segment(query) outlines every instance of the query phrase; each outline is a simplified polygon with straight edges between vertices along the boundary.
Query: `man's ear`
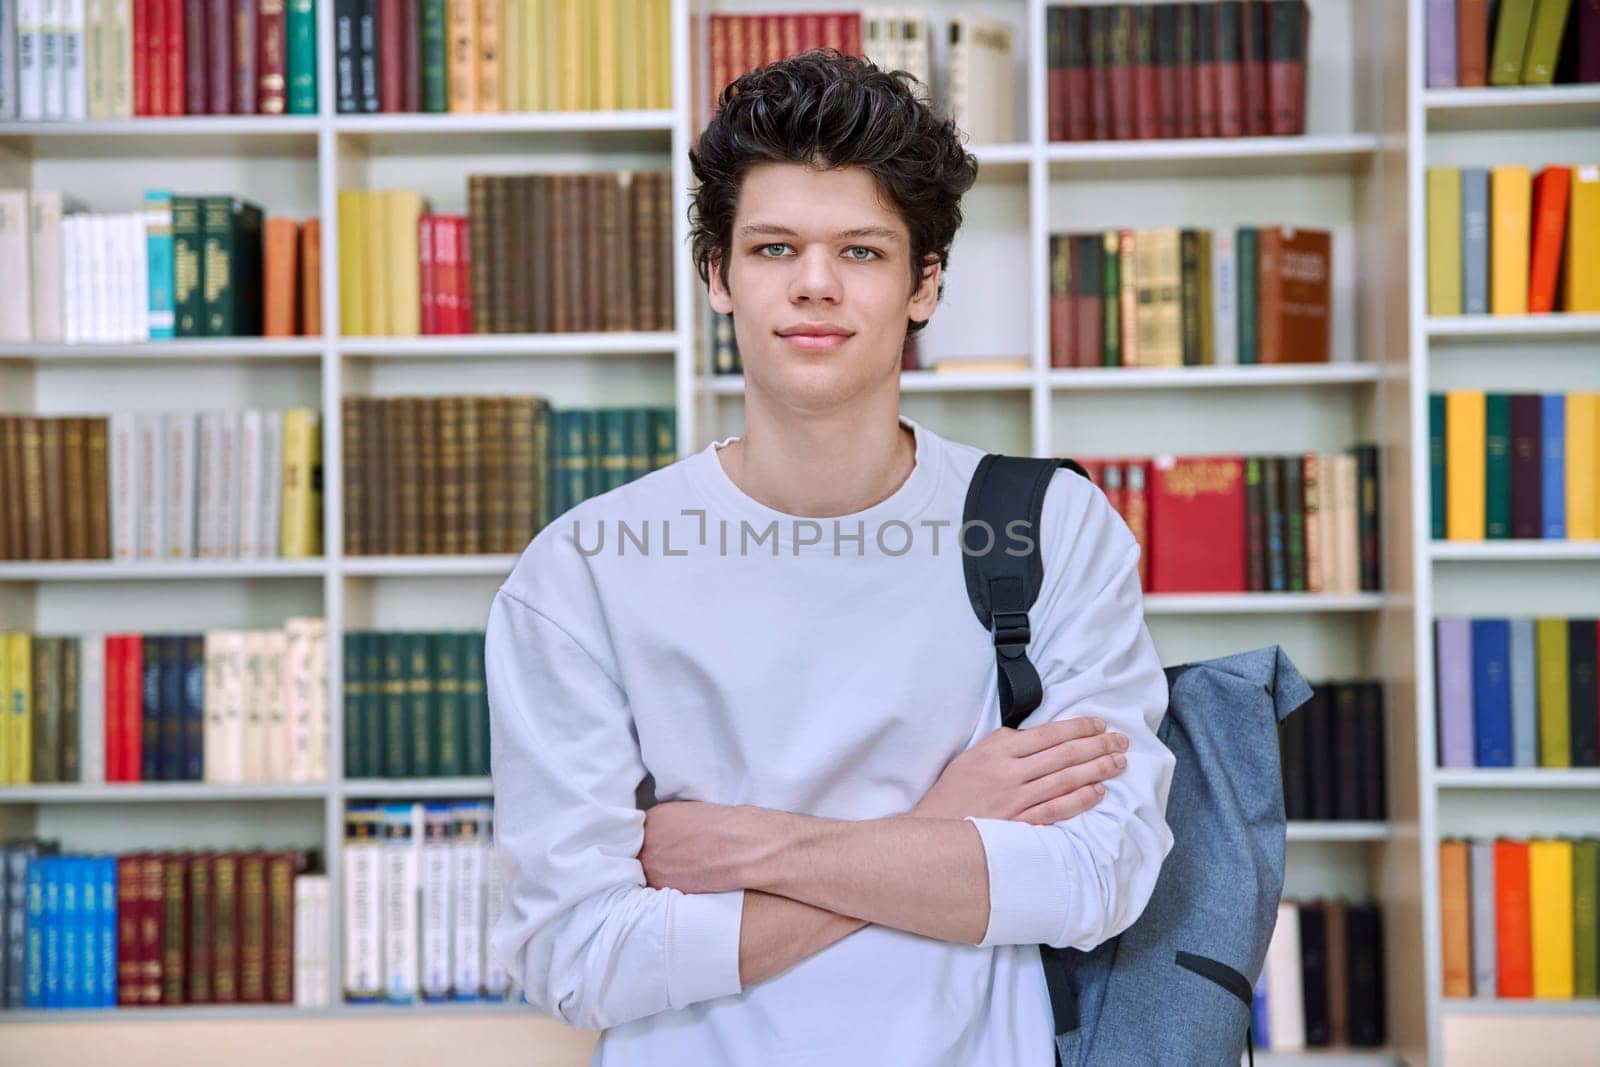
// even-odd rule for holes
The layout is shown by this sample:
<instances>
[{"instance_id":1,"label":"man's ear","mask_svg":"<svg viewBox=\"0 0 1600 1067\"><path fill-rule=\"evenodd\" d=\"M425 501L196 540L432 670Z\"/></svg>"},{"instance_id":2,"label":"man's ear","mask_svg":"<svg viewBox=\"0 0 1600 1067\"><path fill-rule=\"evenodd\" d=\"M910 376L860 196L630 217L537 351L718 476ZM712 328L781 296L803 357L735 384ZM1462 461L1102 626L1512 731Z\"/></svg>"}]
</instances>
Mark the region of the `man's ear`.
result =
<instances>
[{"instance_id":1,"label":"man's ear","mask_svg":"<svg viewBox=\"0 0 1600 1067\"><path fill-rule=\"evenodd\" d=\"M727 287L723 285L721 276L722 254L720 250L713 250L708 257L708 294L710 303L713 309L720 314L731 315L733 310L731 295Z\"/></svg>"},{"instance_id":2,"label":"man's ear","mask_svg":"<svg viewBox=\"0 0 1600 1067\"><path fill-rule=\"evenodd\" d=\"M922 278L913 292L908 307L908 319L919 322L929 321L937 304L941 269L937 255L928 255Z\"/></svg>"}]
</instances>

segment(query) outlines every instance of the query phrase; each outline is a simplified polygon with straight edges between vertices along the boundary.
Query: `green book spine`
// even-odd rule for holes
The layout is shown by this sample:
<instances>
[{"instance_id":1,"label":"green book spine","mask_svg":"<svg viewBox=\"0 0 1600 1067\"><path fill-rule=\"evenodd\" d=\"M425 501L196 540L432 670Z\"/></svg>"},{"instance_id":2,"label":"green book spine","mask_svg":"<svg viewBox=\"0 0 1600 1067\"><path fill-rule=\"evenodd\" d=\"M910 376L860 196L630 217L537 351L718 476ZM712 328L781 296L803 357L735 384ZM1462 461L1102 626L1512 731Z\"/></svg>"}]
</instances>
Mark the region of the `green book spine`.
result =
<instances>
[{"instance_id":1,"label":"green book spine","mask_svg":"<svg viewBox=\"0 0 1600 1067\"><path fill-rule=\"evenodd\" d=\"M199 337L205 335L203 232L201 222L201 200L194 197L174 196L171 201L172 215L175 333L177 337Z\"/></svg>"},{"instance_id":2,"label":"green book spine","mask_svg":"<svg viewBox=\"0 0 1600 1067\"><path fill-rule=\"evenodd\" d=\"M347 632L343 637L344 657L344 686L343 695L344 775L348 778L371 777L370 755L365 747L362 732L362 708L367 686L365 657L361 654L365 634L361 632Z\"/></svg>"},{"instance_id":3,"label":"green book spine","mask_svg":"<svg viewBox=\"0 0 1600 1067\"><path fill-rule=\"evenodd\" d=\"M1533 18L1536 0L1502 0L1494 33L1489 72L1489 83L1496 86L1521 84L1523 76L1523 62Z\"/></svg>"},{"instance_id":4,"label":"green book spine","mask_svg":"<svg viewBox=\"0 0 1600 1067\"><path fill-rule=\"evenodd\" d=\"M486 691L484 653L484 633L472 632L461 635L461 683L463 718L465 771L468 775L481 776L489 774L490 768L488 710Z\"/></svg>"},{"instance_id":5,"label":"green book spine","mask_svg":"<svg viewBox=\"0 0 1600 1067\"><path fill-rule=\"evenodd\" d=\"M384 719L386 698L382 688L384 673L384 645L381 633L369 631L361 634L360 653L364 661L363 674L365 681L364 695L359 709L360 719L361 746L366 755L368 776L378 777L384 773L385 742Z\"/></svg>"},{"instance_id":6,"label":"green book spine","mask_svg":"<svg viewBox=\"0 0 1600 1067\"><path fill-rule=\"evenodd\" d=\"M574 503L602 493L602 474L600 460L602 453L602 435L600 413L597 409L581 409L579 416L583 431L583 461L581 465L584 492Z\"/></svg>"},{"instance_id":7,"label":"green book spine","mask_svg":"<svg viewBox=\"0 0 1600 1067\"><path fill-rule=\"evenodd\" d=\"M1258 314L1257 308L1258 258L1257 231L1252 227L1242 227L1237 230L1236 246L1237 276L1236 274L1238 359L1239 364L1257 364L1257 336Z\"/></svg>"},{"instance_id":8,"label":"green book spine","mask_svg":"<svg viewBox=\"0 0 1600 1067\"><path fill-rule=\"evenodd\" d=\"M202 330L206 337L230 337L235 335L234 308L234 281L232 273L235 234L234 230L233 199L228 197L207 197L202 200L201 214L204 318Z\"/></svg>"},{"instance_id":9,"label":"green book spine","mask_svg":"<svg viewBox=\"0 0 1600 1067\"><path fill-rule=\"evenodd\" d=\"M1307 588L1305 545L1305 504L1303 484L1303 457L1291 455L1282 458L1282 481L1287 544L1286 553L1289 592L1305 592Z\"/></svg>"},{"instance_id":10,"label":"green book spine","mask_svg":"<svg viewBox=\"0 0 1600 1067\"><path fill-rule=\"evenodd\" d=\"M650 410L650 426L653 439L652 468L659 469L670 465L676 461L676 409L669 407L658 407Z\"/></svg>"},{"instance_id":11,"label":"green book spine","mask_svg":"<svg viewBox=\"0 0 1600 1067\"><path fill-rule=\"evenodd\" d=\"M383 671L382 675L384 752L383 771L384 777L408 777L412 775L411 758L410 724L407 717L405 676L407 635L402 633L383 633L382 638Z\"/></svg>"},{"instance_id":12,"label":"green book spine","mask_svg":"<svg viewBox=\"0 0 1600 1067\"><path fill-rule=\"evenodd\" d=\"M627 410L619 408L603 408L598 413L598 421L601 437L599 464L600 481L596 492L603 493L627 483L630 461L627 427Z\"/></svg>"},{"instance_id":13,"label":"green book spine","mask_svg":"<svg viewBox=\"0 0 1600 1067\"><path fill-rule=\"evenodd\" d=\"M443 113L447 111L447 88L446 13L445 0L421 0L422 111L429 113ZM510 72L513 77L520 76L520 72Z\"/></svg>"},{"instance_id":14,"label":"green book spine","mask_svg":"<svg viewBox=\"0 0 1600 1067\"><path fill-rule=\"evenodd\" d=\"M60 759L60 638L37 636L33 639L32 678L32 781L38 783L56 782Z\"/></svg>"},{"instance_id":15,"label":"green book spine","mask_svg":"<svg viewBox=\"0 0 1600 1067\"><path fill-rule=\"evenodd\" d=\"M1490 393L1486 395L1486 460L1485 475L1486 539L1508 539L1510 535L1510 500L1511 496L1510 473L1510 399L1508 394Z\"/></svg>"},{"instance_id":16,"label":"green book spine","mask_svg":"<svg viewBox=\"0 0 1600 1067\"><path fill-rule=\"evenodd\" d=\"M1446 452L1446 399L1444 394L1435 393L1429 395L1429 441L1430 513L1431 537L1435 540L1446 540L1447 512L1445 456Z\"/></svg>"},{"instance_id":17,"label":"green book spine","mask_svg":"<svg viewBox=\"0 0 1600 1067\"><path fill-rule=\"evenodd\" d=\"M1571 767L1569 702L1569 627L1565 618L1541 618L1536 621L1536 656L1538 664L1538 730L1540 767Z\"/></svg>"},{"instance_id":18,"label":"green book spine","mask_svg":"<svg viewBox=\"0 0 1600 1067\"><path fill-rule=\"evenodd\" d=\"M647 409L635 407L625 410L626 449L628 466L627 475L629 482L650 472L654 465L651 412Z\"/></svg>"},{"instance_id":19,"label":"green book spine","mask_svg":"<svg viewBox=\"0 0 1600 1067\"><path fill-rule=\"evenodd\" d=\"M1529 31L1521 71L1521 82L1526 85L1551 85L1554 80L1565 28L1567 24L1572 0L1539 0Z\"/></svg>"},{"instance_id":20,"label":"green book spine","mask_svg":"<svg viewBox=\"0 0 1600 1067\"><path fill-rule=\"evenodd\" d=\"M447 632L431 635L433 654L437 733L435 748L437 774L454 778L463 774L464 737L462 711L462 676L461 635Z\"/></svg>"},{"instance_id":21,"label":"green book spine","mask_svg":"<svg viewBox=\"0 0 1600 1067\"><path fill-rule=\"evenodd\" d=\"M434 674L429 635L425 633L406 634L405 657L405 700L411 735L411 774L419 778L437 775L433 738L437 730L435 707Z\"/></svg>"},{"instance_id":22,"label":"green book spine","mask_svg":"<svg viewBox=\"0 0 1600 1067\"><path fill-rule=\"evenodd\" d=\"M1574 996L1590 998L1600 996L1600 899L1600 839L1588 838L1574 842L1573 850L1574 960Z\"/></svg>"},{"instance_id":23,"label":"green book spine","mask_svg":"<svg viewBox=\"0 0 1600 1067\"><path fill-rule=\"evenodd\" d=\"M58 782L76 782L81 779L80 764L81 757L79 715L80 680L79 645L77 638L59 638L59 652L60 760Z\"/></svg>"},{"instance_id":24,"label":"green book spine","mask_svg":"<svg viewBox=\"0 0 1600 1067\"><path fill-rule=\"evenodd\" d=\"M288 87L288 112L295 115L313 115L317 113L317 76L315 0L288 0L286 20Z\"/></svg>"},{"instance_id":25,"label":"green book spine","mask_svg":"<svg viewBox=\"0 0 1600 1067\"><path fill-rule=\"evenodd\" d=\"M1200 268L1200 245L1198 231L1184 228L1179 235L1180 263L1180 297L1181 357L1183 366L1196 366L1202 364Z\"/></svg>"},{"instance_id":26,"label":"green book spine","mask_svg":"<svg viewBox=\"0 0 1600 1067\"><path fill-rule=\"evenodd\" d=\"M1103 265L1102 364L1107 367L1121 367L1120 277L1119 237L1117 231L1106 231L1103 235Z\"/></svg>"},{"instance_id":27,"label":"green book spine","mask_svg":"<svg viewBox=\"0 0 1600 1067\"><path fill-rule=\"evenodd\" d=\"M575 412L565 409L551 409L549 420L550 431L546 448L548 480L545 492L544 526L555 520L571 506L568 498L571 481L567 467L573 440Z\"/></svg>"}]
</instances>

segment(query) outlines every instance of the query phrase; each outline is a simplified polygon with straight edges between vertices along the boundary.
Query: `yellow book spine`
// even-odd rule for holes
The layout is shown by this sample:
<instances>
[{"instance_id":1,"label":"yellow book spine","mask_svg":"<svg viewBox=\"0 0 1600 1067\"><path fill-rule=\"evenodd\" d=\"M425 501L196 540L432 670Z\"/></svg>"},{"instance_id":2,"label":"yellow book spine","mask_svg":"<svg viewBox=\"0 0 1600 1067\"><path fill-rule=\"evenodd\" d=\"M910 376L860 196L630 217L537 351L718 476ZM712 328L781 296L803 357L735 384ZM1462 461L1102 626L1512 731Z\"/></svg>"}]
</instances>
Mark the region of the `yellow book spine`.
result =
<instances>
[{"instance_id":1,"label":"yellow book spine","mask_svg":"<svg viewBox=\"0 0 1600 1067\"><path fill-rule=\"evenodd\" d=\"M1571 766L1569 702L1569 628L1566 618L1539 618L1535 624L1535 640L1538 680L1539 763L1541 767L1562 768Z\"/></svg>"},{"instance_id":2,"label":"yellow book spine","mask_svg":"<svg viewBox=\"0 0 1600 1067\"><path fill-rule=\"evenodd\" d=\"M1533 996L1538 999L1571 999L1574 993L1572 844L1568 840L1532 840L1529 846L1529 886L1531 901Z\"/></svg>"},{"instance_id":3,"label":"yellow book spine","mask_svg":"<svg viewBox=\"0 0 1600 1067\"><path fill-rule=\"evenodd\" d=\"M478 0L477 13L478 80L477 110L481 112L498 112L502 110L502 35L501 30L502 0Z\"/></svg>"},{"instance_id":4,"label":"yellow book spine","mask_svg":"<svg viewBox=\"0 0 1600 1067\"><path fill-rule=\"evenodd\" d=\"M14 632L6 635L9 646L8 663L8 677L6 681L7 705L6 728L8 735L8 763L5 780L14 785L26 785L32 780L32 639L30 634Z\"/></svg>"},{"instance_id":5,"label":"yellow book spine","mask_svg":"<svg viewBox=\"0 0 1600 1067\"><path fill-rule=\"evenodd\" d=\"M339 304L341 332L344 336L363 336L371 333L367 287L365 193L351 190L341 190L338 195L338 216Z\"/></svg>"},{"instance_id":6,"label":"yellow book spine","mask_svg":"<svg viewBox=\"0 0 1600 1067\"><path fill-rule=\"evenodd\" d=\"M1528 167L1502 166L1491 169L1490 217L1491 227L1490 311L1495 315L1522 315L1527 313L1531 211L1531 171Z\"/></svg>"},{"instance_id":7,"label":"yellow book spine","mask_svg":"<svg viewBox=\"0 0 1600 1067\"><path fill-rule=\"evenodd\" d=\"M543 90L545 62L544 41L545 0L518 0L520 9L520 26L522 41L520 52L522 66L515 70L514 78L521 83L521 99L523 108L528 111L540 111L548 109Z\"/></svg>"},{"instance_id":8,"label":"yellow book spine","mask_svg":"<svg viewBox=\"0 0 1600 1067\"><path fill-rule=\"evenodd\" d=\"M562 26L562 46L559 53L562 110L582 110L591 107L585 88L584 68L581 64L586 33L586 0L562 0L561 22Z\"/></svg>"},{"instance_id":9,"label":"yellow book spine","mask_svg":"<svg viewBox=\"0 0 1600 1067\"><path fill-rule=\"evenodd\" d=\"M368 307L367 312L370 335L387 336L393 333L393 325L389 303L390 277L393 265L388 253L387 199L388 193L384 191L371 191L364 194L367 203L365 232L367 264L365 274Z\"/></svg>"},{"instance_id":10,"label":"yellow book spine","mask_svg":"<svg viewBox=\"0 0 1600 1067\"><path fill-rule=\"evenodd\" d=\"M448 110L453 113L471 113L479 110L478 93L479 88L477 26L478 0L448 0L449 37L448 50Z\"/></svg>"},{"instance_id":11,"label":"yellow book spine","mask_svg":"<svg viewBox=\"0 0 1600 1067\"><path fill-rule=\"evenodd\" d=\"M1600 165L1584 165L1573 168L1568 217L1563 310L1576 313L1600 313Z\"/></svg>"},{"instance_id":12,"label":"yellow book spine","mask_svg":"<svg viewBox=\"0 0 1600 1067\"><path fill-rule=\"evenodd\" d=\"M560 55L565 40L566 8L567 0L540 0L544 12L541 48L540 77L545 108L553 111L569 109L563 95L562 70Z\"/></svg>"},{"instance_id":13,"label":"yellow book spine","mask_svg":"<svg viewBox=\"0 0 1600 1067\"><path fill-rule=\"evenodd\" d=\"M595 7L595 31L593 37L593 68L596 73L596 106L603 110L615 110L622 107L619 66L620 22L619 0L597 0Z\"/></svg>"},{"instance_id":14,"label":"yellow book spine","mask_svg":"<svg viewBox=\"0 0 1600 1067\"><path fill-rule=\"evenodd\" d=\"M654 107L668 109L672 107L671 65L672 45L671 0L652 0L654 11L653 63L652 67L654 87L652 98Z\"/></svg>"},{"instance_id":15,"label":"yellow book spine","mask_svg":"<svg viewBox=\"0 0 1600 1067\"><path fill-rule=\"evenodd\" d=\"M1600 510L1597 506L1597 467L1600 463L1597 447L1600 428L1600 393L1569 393L1566 398L1566 490L1567 536L1569 540L1600 540Z\"/></svg>"},{"instance_id":16,"label":"yellow book spine","mask_svg":"<svg viewBox=\"0 0 1600 1067\"><path fill-rule=\"evenodd\" d=\"M0 785L11 784L10 753L11 748L10 733L10 702L9 681L10 677L9 660L10 633L0 632Z\"/></svg>"},{"instance_id":17,"label":"yellow book spine","mask_svg":"<svg viewBox=\"0 0 1600 1067\"><path fill-rule=\"evenodd\" d=\"M420 334L420 266L419 225L423 207L420 192L395 190L386 193L387 259L390 280L388 308L391 335L412 337Z\"/></svg>"},{"instance_id":18,"label":"yellow book spine","mask_svg":"<svg viewBox=\"0 0 1600 1067\"><path fill-rule=\"evenodd\" d=\"M1484 391L1456 390L1446 394L1446 437L1447 539L1454 541L1477 541L1485 538L1486 397Z\"/></svg>"},{"instance_id":19,"label":"yellow book spine","mask_svg":"<svg viewBox=\"0 0 1600 1067\"><path fill-rule=\"evenodd\" d=\"M1437 316L1462 314L1462 263L1461 240L1462 218L1460 169L1455 167L1429 167L1426 174L1427 194L1427 272L1428 314Z\"/></svg>"},{"instance_id":20,"label":"yellow book spine","mask_svg":"<svg viewBox=\"0 0 1600 1067\"><path fill-rule=\"evenodd\" d=\"M311 440L312 431L310 410L302 408L292 408L282 412L283 425L282 496L280 508L280 551L283 558L304 558L312 555L310 536Z\"/></svg>"},{"instance_id":21,"label":"yellow book spine","mask_svg":"<svg viewBox=\"0 0 1600 1067\"><path fill-rule=\"evenodd\" d=\"M640 19L622 18L618 27L614 45L618 72L618 106L625 109L634 109L648 107L643 90L647 73L640 43L644 25L653 17L653 9L646 3Z\"/></svg>"},{"instance_id":22,"label":"yellow book spine","mask_svg":"<svg viewBox=\"0 0 1600 1067\"><path fill-rule=\"evenodd\" d=\"M502 63L503 67L501 78L501 98L502 110L510 112L520 112L528 110L523 97L524 79L521 75L527 64L523 56L524 38L522 23L525 16L525 4L518 0L501 0Z\"/></svg>"}]
</instances>

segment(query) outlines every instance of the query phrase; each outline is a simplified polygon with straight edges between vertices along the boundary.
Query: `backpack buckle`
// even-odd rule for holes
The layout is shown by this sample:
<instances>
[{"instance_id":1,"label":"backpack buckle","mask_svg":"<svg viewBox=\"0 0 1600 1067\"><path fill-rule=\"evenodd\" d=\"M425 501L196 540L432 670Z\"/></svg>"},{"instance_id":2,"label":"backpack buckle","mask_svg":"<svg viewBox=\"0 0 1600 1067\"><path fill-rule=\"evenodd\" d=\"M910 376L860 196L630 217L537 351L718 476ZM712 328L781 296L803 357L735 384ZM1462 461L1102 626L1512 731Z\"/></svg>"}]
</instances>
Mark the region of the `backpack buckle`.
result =
<instances>
[{"instance_id":1,"label":"backpack buckle","mask_svg":"<svg viewBox=\"0 0 1600 1067\"><path fill-rule=\"evenodd\" d=\"M991 631L997 652L1007 658L1019 658L1025 656L1025 649L1031 638L1031 630L1026 612L993 612L991 618Z\"/></svg>"}]
</instances>

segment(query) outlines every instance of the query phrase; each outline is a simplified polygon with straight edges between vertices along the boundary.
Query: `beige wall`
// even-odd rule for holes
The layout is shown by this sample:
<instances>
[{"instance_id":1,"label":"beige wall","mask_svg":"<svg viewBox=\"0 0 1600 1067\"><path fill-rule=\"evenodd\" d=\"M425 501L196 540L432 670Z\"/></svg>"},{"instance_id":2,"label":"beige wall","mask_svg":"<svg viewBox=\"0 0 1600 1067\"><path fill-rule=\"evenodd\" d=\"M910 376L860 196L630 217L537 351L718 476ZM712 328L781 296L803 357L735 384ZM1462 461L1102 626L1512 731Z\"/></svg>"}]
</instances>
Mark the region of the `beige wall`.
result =
<instances>
[{"instance_id":1,"label":"beige wall","mask_svg":"<svg viewBox=\"0 0 1600 1067\"><path fill-rule=\"evenodd\" d=\"M1449 1016L1443 1024L1443 1062L1446 1067L1511 1067L1525 1064L1537 1067L1594 1067L1600 1063L1600 1011L1588 1016L1488 1014Z\"/></svg>"}]
</instances>

